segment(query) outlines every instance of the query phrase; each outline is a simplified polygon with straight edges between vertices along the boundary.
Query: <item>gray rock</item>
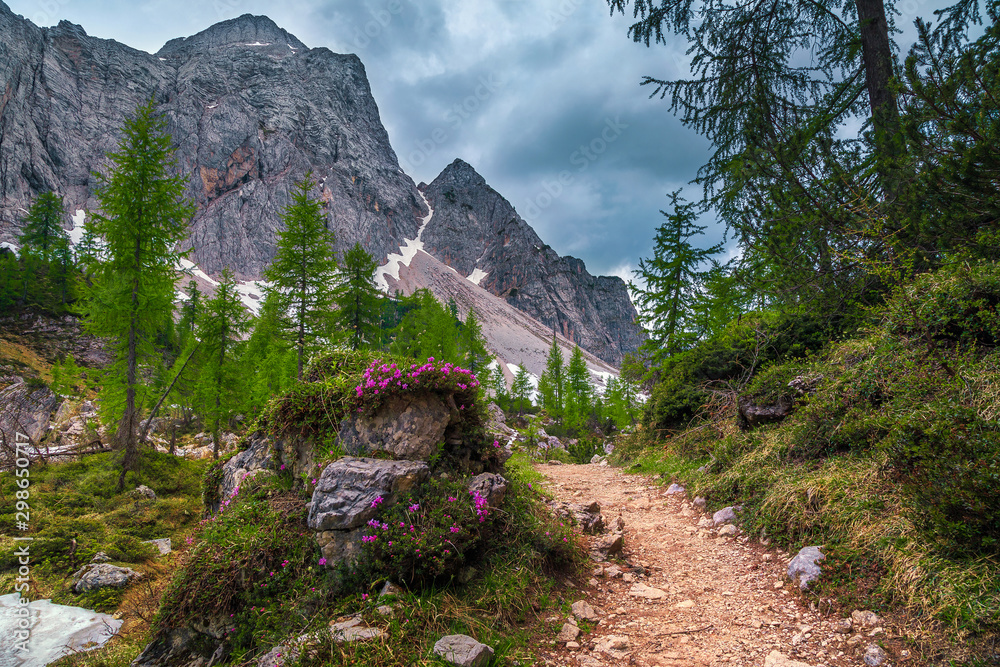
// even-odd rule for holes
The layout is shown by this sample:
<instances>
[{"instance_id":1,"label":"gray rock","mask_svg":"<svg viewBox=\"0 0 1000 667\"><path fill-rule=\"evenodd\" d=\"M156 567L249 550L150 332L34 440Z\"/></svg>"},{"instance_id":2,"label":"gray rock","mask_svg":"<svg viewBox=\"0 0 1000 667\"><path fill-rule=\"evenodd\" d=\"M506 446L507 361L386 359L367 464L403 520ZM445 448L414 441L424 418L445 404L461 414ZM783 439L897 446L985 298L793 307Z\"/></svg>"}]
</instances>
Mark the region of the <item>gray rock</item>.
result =
<instances>
[{"instance_id":1,"label":"gray rock","mask_svg":"<svg viewBox=\"0 0 1000 667\"><path fill-rule=\"evenodd\" d=\"M847 634L851 632L853 628L853 624L852 619L848 618L844 618L836 622L833 627L834 632L842 634Z\"/></svg>"},{"instance_id":2,"label":"gray rock","mask_svg":"<svg viewBox=\"0 0 1000 667\"><path fill-rule=\"evenodd\" d=\"M0 382L0 439L0 444L6 443L12 453L15 442L24 440L17 435L27 436L33 445L38 445L48 430L52 412L59 406L60 400L48 387L29 384L19 377L5 378L11 382L5 386Z\"/></svg>"},{"instance_id":3,"label":"gray rock","mask_svg":"<svg viewBox=\"0 0 1000 667\"><path fill-rule=\"evenodd\" d=\"M155 500L157 497L155 493L152 489L145 485L141 485L137 487L132 491L133 497L144 498L150 500Z\"/></svg>"},{"instance_id":4,"label":"gray rock","mask_svg":"<svg viewBox=\"0 0 1000 667\"><path fill-rule=\"evenodd\" d=\"M694 507L701 509L705 509L707 502L705 498L699 496L694 499L693 502Z\"/></svg>"},{"instance_id":5,"label":"gray rock","mask_svg":"<svg viewBox=\"0 0 1000 667\"><path fill-rule=\"evenodd\" d=\"M592 606L584 600L580 600L571 604L571 613L579 620L584 620L592 622L595 622L599 620L599 616Z\"/></svg>"},{"instance_id":6,"label":"gray rock","mask_svg":"<svg viewBox=\"0 0 1000 667\"><path fill-rule=\"evenodd\" d=\"M506 199L488 185L473 167L461 160L455 160L424 191L435 211L422 237L425 250L456 270L460 275L469 276L477 269L486 273L480 285L602 359L617 365L625 353L635 351L646 337L635 323L636 312L629 298L625 282L616 277L593 277L580 259L561 257L542 241Z\"/></svg>"},{"instance_id":7,"label":"gray rock","mask_svg":"<svg viewBox=\"0 0 1000 667\"><path fill-rule=\"evenodd\" d=\"M317 532L315 537L323 558L325 558L329 567L333 567L340 562L350 563L355 561L361 556L363 531L359 529L352 530L334 530Z\"/></svg>"},{"instance_id":8,"label":"gray rock","mask_svg":"<svg viewBox=\"0 0 1000 667\"><path fill-rule=\"evenodd\" d=\"M93 563L99 563L108 562L112 559L105 552L101 551L96 553L92 558L90 562Z\"/></svg>"},{"instance_id":9,"label":"gray rock","mask_svg":"<svg viewBox=\"0 0 1000 667\"><path fill-rule=\"evenodd\" d=\"M172 552L172 543L170 538L161 538L143 542L146 544L150 544L156 547L160 555L166 555Z\"/></svg>"},{"instance_id":10,"label":"gray rock","mask_svg":"<svg viewBox=\"0 0 1000 667\"><path fill-rule=\"evenodd\" d=\"M387 596L393 596L402 595L404 592L404 590L395 584L387 581L383 586L379 594L379 598Z\"/></svg>"},{"instance_id":11,"label":"gray rock","mask_svg":"<svg viewBox=\"0 0 1000 667\"><path fill-rule=\"evenodd\" d=\"M721 527L718 531L718 536L729 537L734 537L738 535L739 531L737 527L731 524L726 524Z\"/></svg>"},{"instance_id":12,"label":"gray rock","mask_svg":"<svg viewBox=\"0 0 1000 667\"><path fill-rule=\"evenodd\" d=\"M466 635L449 635L441 638L434 644L433 653L448 662L459 667L485 667L490 661L494 654L494 649Z\"/></svg>"},{"instance_id":13,"label":"gray rock","mask_svg":"<svg viewBox=\"0 0 1000 667\"><path fill-rule=\"evenodd\" d=\"M604 531L605 527L604 520L599 502L594 501L587 503L559 503L552 505L555 515L573 519L580 527L582 532L586 534L597 534Z\"/></svg>"},{"instance_id":14,"label":"gray rock","mask_svg":"<svg viewBox=\"0 0 1000 667\"><path fill-rule=\"evenodd\" d=\"M718 510L720 511L715 512L712 518L714 526L719 526L725 524L734 522L737 518L736 513L736 507L731 506Z\"/></svg>"},{"instance_id":15,"label":"gray rock","mask_svg":"<svg viewBox=\"0 0 1000 667\"><path fill-rule=\"evenodd\" d=\"M738 423L742 430L748 430L764 424L781 422L791 413L794 407L794 402L790 397L781 396L775 404L767 405L758 405L751 398L743 396L737 400L738 410Z\"/></svg>"},{"instance_id":16,"label":"gray rock","mask_svg":"<svg viewBox=\"0 0 1000 667\"><path fill-rule=\"evenodd\" d=\"M887 653L879 646L875 644L871 644L866 649L863 656L864 663L869 667L878 667L884 663L888 658Z\"/></svg>"},{"instance_id":17,"label":"gray rock","mask_svg":"<svg viewBox=\"0 0 1000 667\"><path fill-rule=\"evenodd\" d=\"M851 618L854 628L858 629L871 628L877 627L882 623L882 619L878 615L871 611L865 610L856 610L852 612Z\"/></svg>"},{"instance_id":18,"label":"gray rock","mask_svg":"<svg viewBox=\"0 0 1000 667\"><path fill-rule=\"evenodd\" d=\"M127 585L132 580L142 576L141 574L130 568L117 566L106 563L93 563L86 565L73 575L72 589L77 593L82 593L94 589L106 587L121 588Z\"/></svg>"},{"instance_id":19,"label":"gray rock","mask_svg":"<svg viewBox=\"0 0 1000 667\"><path fill-rule=\"evenodd\" d=\"M477 492L486 499L490 507L498 507L503 503L508 485L507 480L498 474L488 473L483 473L471 479L468 486L470 492Z\"/></svg>"},{"instance_id":20,"label":"gray rock","mask_svg":"<svg viewBox=\"0 0 1000 667\"><path fill-rule=\"evenodd\" d=\"M580 635L580 631L579 627L571 623L564 623L560 631L555 639L556 642L563 643L574 641Z\"/></svg>"},{"instance_id":21,"label":"gray rock","mask_svg":"<svg viewBox=\"0 0 1000 667\"><path fill-rule=\"evenodd\" d=\"M772 650L766 657L764 663L764 667L812 667L807 663L791 659L783 654L776 650Z\"/></svg>"},{"instance_id":22,"label":"gray rock","mask_svg":"<svg viewBox=\"0 0 1000 667\"><path fill-rule=\"evenodd\" d=\"M786 385L790 388L799 396L812 395L824 378L823 374L815 374L795 377Z\"/></svg>"},{"instance_id":23,"label":"gray rock","mask_svg":"<svg viewBox=\"0 0 1000 667\"><path fill-rule=\"evenodd\" d=\"M394 461L349 457L344 457L327 466L321 475L313 493L308 519L308 526L315 531L347 530L361 527L377 513L376 499L382 498L385 503L394 503L397 495L411 490L429 477L430 470L427 464L421 461Z\"/></svg>"},{"instance_id":24,"label":"gray rock","mask_svg":"<svg viewBox=\"0 0 1000 667\"><path fill-rule=\"evenodd\" d=\"M593 464L599 464L605 460L605 457L604 457L600 455L596 454L591 458L590 463Z\"/></svg>"},{"instance_id":25,"label":"gray rock","mask_svg":"<svg viewBox=\"0 0 1000 667\"><path fill-rule=\"evenodd\" d=\"M359 617L354 617L345 621L330 624L331 636L334 641L339 644L367 641L373 639L385 637L385 633L382 629L365 626Z\"/></svg>"},{"instance_id":26,"label":"gray rock","mask_svg":"<svg viewBox=\"0 0 1000 667\"><path fill-rule=\"evenodd\" d=\"M249 475L253 475L272 469L272 440L264 434L258 432L250 437L250 446L244 451L240 452L228 460L223 466L223 472L219 488L218 497L220 501L231 498L243 481ZM210 509L218 511L220 502L216 501Z\"/></svg>"},{"instance_id":27,"label":"gray rock","mask_svg":"<svg viewBox=\"0 0 1000 667\"><path fill-rule=\"evenodd\" d=\"M787 569L787 575L802 590L806 590L812 582L816 580L821 574L821 569L817 563L825 558L818 546L803 547L796 556L791 560Z\"/></svg>"},{"instance_id":28,"label":"gray rock","mask_svg":"<svg viewBox=\"0 0 1000 667\"><path fill-rule=\"evenodd\" d=\"M614 533L609 535L598 537L594 542L591 549L591 554L592 558L598 561L602 561L606 560L611 556L621 552L624 545L623 535L619 533Z\"/></svg>"},{"instance_id":29,"label":"gray rock","mask_svg":"<svg viewBox=\"0 0 1000 667\"><path fill-rule=\"evenodd\" d=\"M352 456L367 456L377 452L387 452L397 459L427 461L445 439L445 433L450 423L459 419L457 406L448 405L437 395L418 396L396 396L390 399L372 416L358 415L345 420L338 435L341 449Z\"/></svg>"},{"instance_id":30,"label":"gray rock","mask_svg":"<svg viewBox=\"0 0 1000 667\"><path fill-rule=\"evenodd\" d=\"M672 483L668 488L664 494L671 495L681 495L685 494L685 488L677 483Z\"/></svg>"}]
</instances>

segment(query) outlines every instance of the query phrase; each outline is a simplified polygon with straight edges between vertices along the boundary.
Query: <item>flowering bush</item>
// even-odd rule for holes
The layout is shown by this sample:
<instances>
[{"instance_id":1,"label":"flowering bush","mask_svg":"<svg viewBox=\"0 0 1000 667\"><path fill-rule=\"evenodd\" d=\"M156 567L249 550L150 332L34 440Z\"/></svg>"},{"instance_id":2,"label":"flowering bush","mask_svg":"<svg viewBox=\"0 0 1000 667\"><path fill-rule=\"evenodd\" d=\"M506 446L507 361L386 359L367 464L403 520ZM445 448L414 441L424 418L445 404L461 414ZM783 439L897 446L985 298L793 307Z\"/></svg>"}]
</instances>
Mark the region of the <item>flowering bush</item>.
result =
<instances>
[{"instance_id":1,"label":"flowering bush","mask_svg":"<svg viewBox=\"0 0 1000 667\"><path fill-rule=\"evenodd\" d=\"M407 368L394 362L383 363L380 359L375 361L364 371L362 380L354 390L358 408L373 413L381 406L385 399L392 395L424 393L428 391L443 392L454 392L460 410L471 408L476 400L479 381L472 372L449 363L436 364L432 356L425 364L412 364Z\"/></svg>"},{"instance_id":2,"label":"flowering bush","mask_svg":"<svg viewBox=\"0 0 1000 667\"><path fill-rule=\"evenodd\" d=\"M478 492L472 493L461 483L433 480L415 493L404 497L396 504L383 509L374 519L370 520L362 538L367 565L384 576L410 584L418 584L456 574L465 562L467 555L475 549L492 525L493 512L485 499Z\"/></svg>"}]
</instances>

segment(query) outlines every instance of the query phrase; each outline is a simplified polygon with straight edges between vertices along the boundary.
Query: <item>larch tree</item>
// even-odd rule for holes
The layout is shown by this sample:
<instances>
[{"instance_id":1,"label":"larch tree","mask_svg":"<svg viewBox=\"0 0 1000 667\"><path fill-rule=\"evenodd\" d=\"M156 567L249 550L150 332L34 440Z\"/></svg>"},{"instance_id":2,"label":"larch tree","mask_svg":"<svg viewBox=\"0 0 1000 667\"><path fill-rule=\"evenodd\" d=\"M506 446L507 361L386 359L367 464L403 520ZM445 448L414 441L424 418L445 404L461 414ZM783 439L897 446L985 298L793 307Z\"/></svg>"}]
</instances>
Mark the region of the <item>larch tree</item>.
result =
<instances>
[{"instance_id":1,"label":"larch tree","mask_svg":"<svg viewBox=\"0 0 1000 667\"><path fill-rule=\"evenodd\" d=\"M239 408L243 392L238 361L237 349L249 327L249 316L237 290L234 276L227 266L223 272L212 297L206 301L198 328L202 354L200 394L202 398L203 412L212 426L213 448L213 458L218 458L220 439L220 424L231 417Z\"/></svg>"},{"instance_id":2,"label":"larch tree","mask_svg":"<svg viewBox=\"0 0 1000 667\"><path fill-rule=\"evenodd\" d=\"M383 308L383 297L375 281L375 273L378 266L376 260L357 242L353 247L345 253L338 274L337 284L334 293L334 301L337 307L336 318L340 327L347 333L348 344L352 350L356 350L377 344L381 328L380 324Z\"/></svg>"},{"instance_id":3,"label":"larch tree","mask_svg":"<svg viewBox=\"0 0 1000 667\"><path fill-rule=\"evenodd\" d=\"M265 278L271 285L269 290L277 294L280 307L290 314L291 334L297 354L297 377L301 380L307 355L318 347L319 343L331 335L333 322L334 290L337 280L337 264L334 251L334 232L329 229L320 201L309 197L314 185L310 172L297 184L291 200L282 217L286 228L279 234L275 258L265 271Z\"/></svg>"},{"instance_id":4,"label":"larch tree","mask_svg":"<svg viewBox=\"0 0 1000 667\"><path fill-rule=\"evenodd\" d=\"M111 164L107 174L97 174L100 212L93 215L93 231L105 241L104 260L93 264L92 285L87 289L82 310L87 331L109 340L115 355L103 378L101 404L104 421L115 424L114 444L125 452L118 487L123 487L126 473L138 470L139 456L137 434L142 391L145 386L143 369L154 366L158 357L152 342L173 308L177 263L181 256L174 248L184 237L194 208L184 197L185 179L176 173L176 162L164 119L157 115L153 101L138 107L134 116L126 119L117 151L108 155Z\"/></svg>"},{"instance_id":5,"label":"larch tree","mask_svg":"<svg viewBox=\"0 0 1000 667\"><path fill-rule=\"evenodd\" d=\"M552 342L546 361L546 367L539 382L539 392L543 406L552 418L558 420L563 417L565 404L565 373L564 360L561 348L558 343L555 332L553 332Z\"/></svg>"},{"instance_id":6,"label":"larch tree","mask_svg":"<svg viewBox=\"0 0 1000 667\"><path fill-rule=\"evenodd\" d=\"M511 400L517 403L518 407L518 414L524 414L525 401L530 405L532 388L529 375L522 362L518 367L517 372L515 373L511 391Z\"/></svg>"}]
</instances>

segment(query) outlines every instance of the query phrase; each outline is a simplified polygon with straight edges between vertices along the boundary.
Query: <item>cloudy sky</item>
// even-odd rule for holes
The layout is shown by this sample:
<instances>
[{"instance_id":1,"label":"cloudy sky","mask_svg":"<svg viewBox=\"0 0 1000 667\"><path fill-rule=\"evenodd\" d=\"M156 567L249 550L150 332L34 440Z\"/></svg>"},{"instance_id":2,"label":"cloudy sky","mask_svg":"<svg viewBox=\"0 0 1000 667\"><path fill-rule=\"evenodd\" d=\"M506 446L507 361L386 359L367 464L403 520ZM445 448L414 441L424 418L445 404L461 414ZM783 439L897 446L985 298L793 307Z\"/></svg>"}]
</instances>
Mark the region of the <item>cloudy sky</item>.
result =
<instances>
[{"instance_id":1,"label":"cloudy sky","mask_svg":"<svg viewBox=\"0 0 1000 667\"><path fill-rule=\"evenodd\" d=\"M6 0L13 11L44 27L65 19L83 26L88 33L155 53L170 38L194 34L217 22L246 13L267 15L309 46L359 54L366 67L371 86L401 166L417 182L429 182L457 156L469 162L498 190L557 252L582 258L592 273L628 276L640 257L649 256L667 193L682 187L694 199L701 190L688 184L708 155L707 141L685 128L669 113L665 102L650 98L638 83L645 74L668 78L686 75L685 43L647 48L628 39L629 17L610 16L606 0L290 0L281 3L247 0ZM929 14L932 0L908 0L914 12ZM715 225L705 239L706 246L720 239L723 231Z\"/></svg>"}]
</instances>

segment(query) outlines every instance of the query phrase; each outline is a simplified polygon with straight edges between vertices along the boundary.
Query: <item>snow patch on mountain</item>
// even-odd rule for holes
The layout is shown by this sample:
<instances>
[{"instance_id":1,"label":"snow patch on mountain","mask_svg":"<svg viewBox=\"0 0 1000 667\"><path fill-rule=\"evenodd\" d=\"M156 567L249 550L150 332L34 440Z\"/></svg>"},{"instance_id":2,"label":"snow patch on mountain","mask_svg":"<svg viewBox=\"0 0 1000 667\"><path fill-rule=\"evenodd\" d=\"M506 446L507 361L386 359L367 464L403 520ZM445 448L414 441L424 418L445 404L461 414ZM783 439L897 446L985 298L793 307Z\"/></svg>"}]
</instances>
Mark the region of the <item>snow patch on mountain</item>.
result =
<instances>
[{"instance_id":1,"label":"snow patch on mountain","mask_svg":"<svg viewBox=\"0 0 1000 667\"><path fill-rule=\"evenodd\" d=\"M386 276L390 276L398 282L400 266L409 267L417 252L424 250L424 244L422 240L423 233L435 213L423 193L419 193L429 211L428 215L423 218L415 239L404 239L404 245L400 248L400 252L389 254L387 258L387 263L376 270L376 283L383 292L389 293L389 284Z\"/></svg>"},{"instance_id":2,"label":"snow patch on mountain","mask_svg":"<svg viewBox=\"0 0 1000 667\"><path fill-rule=\"evenodd\" d=\"M487 277L489 273L483 271L477 267L473 271L467 278L471 282L476 285L480 285L482 280Z\"/></svg>"}]
</instances>

